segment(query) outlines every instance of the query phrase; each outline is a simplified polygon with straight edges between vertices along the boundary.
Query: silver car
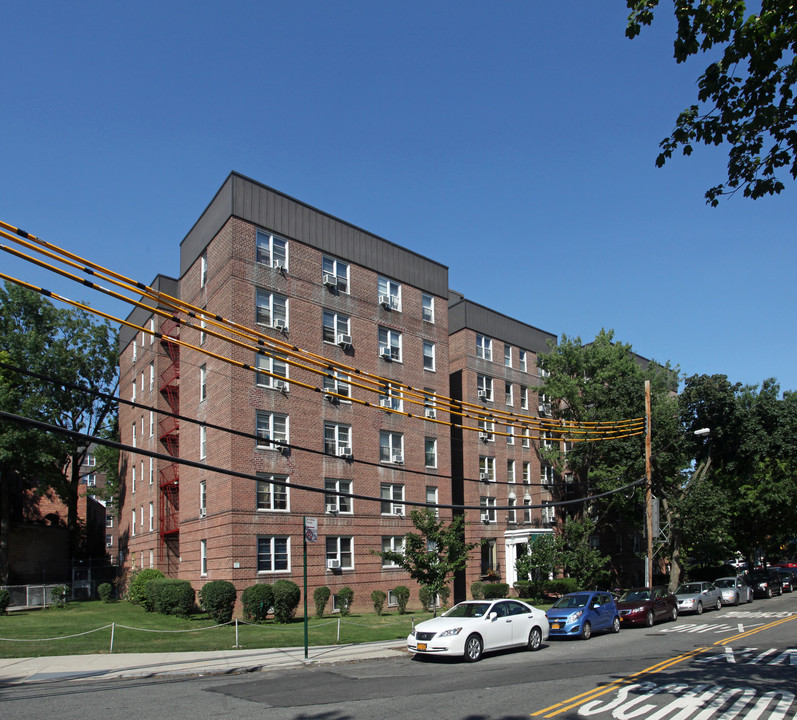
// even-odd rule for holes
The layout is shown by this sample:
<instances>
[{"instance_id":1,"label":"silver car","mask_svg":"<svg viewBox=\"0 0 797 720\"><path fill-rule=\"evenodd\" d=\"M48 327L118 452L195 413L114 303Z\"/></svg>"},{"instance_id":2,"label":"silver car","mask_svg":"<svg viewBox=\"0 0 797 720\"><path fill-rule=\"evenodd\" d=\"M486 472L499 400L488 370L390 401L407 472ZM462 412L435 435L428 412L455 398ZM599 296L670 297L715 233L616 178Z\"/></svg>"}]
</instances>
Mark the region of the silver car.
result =
<instances>
[{"instance_id":1,"label":"silver car","mask_svg":"<svg viewBox=\"0 0 797 720\"><path fill-rule=\"evenodd\" d=\"M749 603L753 602L754 594L753 590L745 581L742 577L729 577L718 578L713 584L720 590L722 603L725 605L740 605L742 602Z\"/></svg>"},{"instance_id":2,"label":"silver car","mask_svg":"<svg viewBox=\"0 0 797 720\"><path fill-rule=\"evenodd\" d=\"M678 604L679 612L693 612L700 615L706 609L720 610L722 603L719 589L709 582L700 581L681 584L677 589L675 593Z\"/></svg>"}]
</instances>

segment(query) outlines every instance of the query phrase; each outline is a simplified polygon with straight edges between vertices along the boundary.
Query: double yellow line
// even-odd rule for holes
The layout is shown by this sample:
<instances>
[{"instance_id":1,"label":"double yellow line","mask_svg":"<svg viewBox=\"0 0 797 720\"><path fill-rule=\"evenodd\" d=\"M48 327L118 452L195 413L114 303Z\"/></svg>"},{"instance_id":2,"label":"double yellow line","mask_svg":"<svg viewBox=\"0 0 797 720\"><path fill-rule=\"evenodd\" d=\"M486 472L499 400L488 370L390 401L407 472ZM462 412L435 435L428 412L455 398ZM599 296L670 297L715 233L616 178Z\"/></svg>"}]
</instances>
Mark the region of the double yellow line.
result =
<instances>
[{"instance_id":1,"label":"double yellow line","mask_svg":"<svg viewBox=\"0 0 797 720\"><path fill-rule=\"evenodd\" d=\"M642 677L660 672L680 663L693 658L709 650L718 645L723 645L746 638L750 636L792 620L797 619L797 615L790 615L767 624L715 642L711 646L701 647L675 657L667 659L640 671L589 691L560 702L530 714L531 717L540 717L551 718L610 692L620 687L637 681Z\"/></svg>"}]
</instances>

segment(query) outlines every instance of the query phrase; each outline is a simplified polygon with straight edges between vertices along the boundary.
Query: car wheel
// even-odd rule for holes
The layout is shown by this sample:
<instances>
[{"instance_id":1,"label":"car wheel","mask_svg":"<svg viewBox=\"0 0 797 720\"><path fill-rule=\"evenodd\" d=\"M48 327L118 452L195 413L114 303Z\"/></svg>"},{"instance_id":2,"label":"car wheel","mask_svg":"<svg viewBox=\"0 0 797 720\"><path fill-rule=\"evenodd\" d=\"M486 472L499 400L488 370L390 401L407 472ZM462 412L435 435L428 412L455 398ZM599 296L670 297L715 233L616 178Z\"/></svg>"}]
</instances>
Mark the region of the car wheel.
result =
<instances>
[{"instance_id":1,"label":"car wheel","mask_svg":"<svg viewBox=\"0 0 797 720\"><path fill-rule=\"evenodd\" d=\"M621 628L621 624L619 616L615 616L611 628L611 632L614 633L619 633Z\"/></svg>"},{"instance_id":2,"label":"car wheel","mask_svg":"<svg viewBox=\"0 0 797 720\"><path fill-rule=\"evenodd\" d=\"M702 602L699 601L697 605L696 612L699 616L700 615L703 613L703 606Z\"/></svg>"},{"instance_id":3,"label":"car wheel","mask_svg":"<svg viewBox=\"0 0 797 720\"><path fill-rule=\"evenodd\" d=\"M645 621L646 627L652 627L654 623L654 617L652 611L648 611Z\"/></svg>"},{"instance_id":4,"label":"car wheel","mask_svg":"<svg viewBox=\"0 0 797 720\"><path fill-rule=\"evenodd\" d=\"M472 634L466 639L465 646L464 657L467 662L476 662L481 658L483 651L483 643L481 637L477 634Z\"/></svg>"},{"instance_id":5,"label":"car wheel","mask_svg":"<svg viewBox=\"0 0 797 720\"><path fill-rule=\"evenodd\" d=\"M735 597L735 601L734 605L739 606L741 601L740 598L739 594L737 593Z\"/></svg>"},{"instance_id":6,"label":"car wheel","mask_svg":"<svg viewBox=\"0 0 797 720\"><path fill-rule=\"evenodd\" d=\"M588 621L583 624L580 636L582 640L589 640L592 634L591 625Z\"/></svg>"},{"instance_id":7,"label":"car wheel","mask_svg":"<svg viewBox=\"0 0 797 720\"><path fill-rule=\"evenodd\" d=\"M714 610L718 611L720 610L722 606L721 600L722 599L718 598L717 599Z\"/></svg>"},{"instance_id":8,"label":"car wheel","mask_svg":"<svg viewBox=\"0 0 797 720\"><path fill-rule=\"evenodd\" d=\"M541 648L542 642L542 633L540 628L535 626L530 631L527 644L527 649L531 651L535 651Z\"/></svg>"},{"instance_id":9,"label":"car wheel","mask_svg":"<svg viewBox=\"0 0 797 720\"><path fill-rule=\"evenodd\" d=\"M753 594L751 591L749 594L748 592L747 603L749 604L753 602Z\"/></svg>"},{"instance_id":10,"label":"car wheel","mask_svg":"<svg viewBox=\"0 0 797 720\"><path fill-rule=\"evenodd\" d=\"M768 586L766 593L766 595L767 599L771 599L773 596L773 592L771 588L769 587Z\"/></svg>"},{"instance_id":11,"label":"car wheel","mask_svg":"<svg viewBox=\"0 0 797 720\"><path fill-rule=\"evenodd\" d=\"M678 609L677 607L673 607L671 612L670 619L673 622L677 620L678 616Z\"/></svg>"}]
</instances>

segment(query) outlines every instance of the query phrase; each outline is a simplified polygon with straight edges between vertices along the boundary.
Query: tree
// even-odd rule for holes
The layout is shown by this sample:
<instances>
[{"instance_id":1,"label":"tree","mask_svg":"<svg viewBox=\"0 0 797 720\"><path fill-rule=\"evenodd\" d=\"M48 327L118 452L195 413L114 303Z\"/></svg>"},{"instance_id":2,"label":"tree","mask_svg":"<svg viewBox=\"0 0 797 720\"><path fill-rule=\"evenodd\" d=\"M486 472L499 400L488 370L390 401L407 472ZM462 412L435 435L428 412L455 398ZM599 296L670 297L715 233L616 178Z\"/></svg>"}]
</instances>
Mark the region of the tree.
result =
<instances>
[{"instance_id":1,"label":"tree","mask_svg":"<svg viewBox=\"0 0 797 720\"><path fill-rule=\"evenodd\" d=\"M107 321L97 322L90 313L78 310L58 309L38 294L13 284L6 284L0 291L0 351L4 364L0 378L0 407L7 411L77 432L93 435L112 434L112 423L116 413L115 402L78 388L84 387L114 395L117 381L117 333ZM0 428L0 470L3 487L13 477L34 486L39 494L51 488L66 506L71 558L76 556L80 547L81 531L78 515L78 500L81 484L80 467L89 448L85 442L70 436L43 432L21 424L6 422ZM0 501L5 508L14 500L4 491ZM0 573L7 573L7 555L0 558ZM3 522L0 532L7 544L8 523ZM19 373L17 369L29 370L41 377ZM0 509L0 519L6 518L6 509Z\"/></svg>"},{"instance_id":2,"label":"tree","mask_svg":"<svg viewBox=\"0 0 797 720\"><path fill-rule=\"evenodd\" d=\"M442 592L453 572L465 569L471 552L477 545L464 542L464 515L456 515L448 526L439 518L431 508L410 511L411 522L419 532L406 533L403 552L391 550L374 551L383 558L401 567L408 572L410 576L435 597Z\"/></svg>"},{"instance_id":3,"label":"tree","mask_svg":"<svg viewBox=\"0 0 797 720\"><path fill-rule=\"evenodd\" d=\"M577 580L580 588L594 587L602 582L606 582L606 568L609 558L592 545L591 540L596 530L596 524L591 518L578 519L568 518L563 526L561 539L562 543L561 558L563 568L567 575Z\"/></svg>"},{"instance_id":4,"label":"tree","mask_svg":"<svg viewBox=\"0 0 797 720\"><path fill-rule=\"evenodd\" d=\"M698 102L682 111L670 136L662 141L656 165L661 168L679 147L686 156L692 153L694 142L709 145L729 144L727 181L708 189L705 194L707 203L716 206L721 196L742 190L745 197L756 198L780 193L785 186L775 173L784 168L797 179L797 107L792 89L797 75L797 38L793 0L761 0L759 13L748 15L745 0L673 0L677 27L673 55L679 64L700 53L709 53L717 59L710 63L698 79ZM628 38L637 37L643 25L650 25L660 0L626 0L630 11L626 31Z\"/></svg>"},{"instance_id":5,"label":"tree","mask_svg":"<svg viewBox=\"0 0 797 720\"><path fill-rule=\"evenodd\" d=\"M545 584L549 578L555 576L559 566L559 554L561 550L561 538L553 533L546 533L530 537L526 545L526 552L520 555L516 561L517 575L519 579L527 578L530 583L530 597L543 597Z\"/></svg>"}]
</instances>

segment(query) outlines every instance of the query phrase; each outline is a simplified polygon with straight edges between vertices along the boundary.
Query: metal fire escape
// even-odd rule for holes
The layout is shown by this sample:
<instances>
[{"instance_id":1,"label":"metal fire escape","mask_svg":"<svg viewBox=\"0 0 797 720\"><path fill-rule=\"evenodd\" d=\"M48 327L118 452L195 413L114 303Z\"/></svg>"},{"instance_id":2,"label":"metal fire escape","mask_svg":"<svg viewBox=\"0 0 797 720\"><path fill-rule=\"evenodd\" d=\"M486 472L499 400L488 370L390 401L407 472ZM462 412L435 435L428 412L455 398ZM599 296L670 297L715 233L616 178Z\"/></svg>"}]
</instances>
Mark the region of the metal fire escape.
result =
<instances>
[{"instance_id":1,"label":"metal fire escape","mask_svg":"<svg viewBox=\"0 0 797 720\"><path fill-rule=\"evenodd\" d=\"M159 530L160 544L159 549L161 569L168 575L176 574L179 555L179 464L175 462L162 467L159 472ZM172 320L166 320L161 327L162 338L159 342L170 361L160 376L160 391L172 413L179 414L180 346L171 339L179 337L179 324ZM164 416L159 421L159 439L169 455L179 458L179 421L176 417Z\"/></svg>"}]
</instances>

